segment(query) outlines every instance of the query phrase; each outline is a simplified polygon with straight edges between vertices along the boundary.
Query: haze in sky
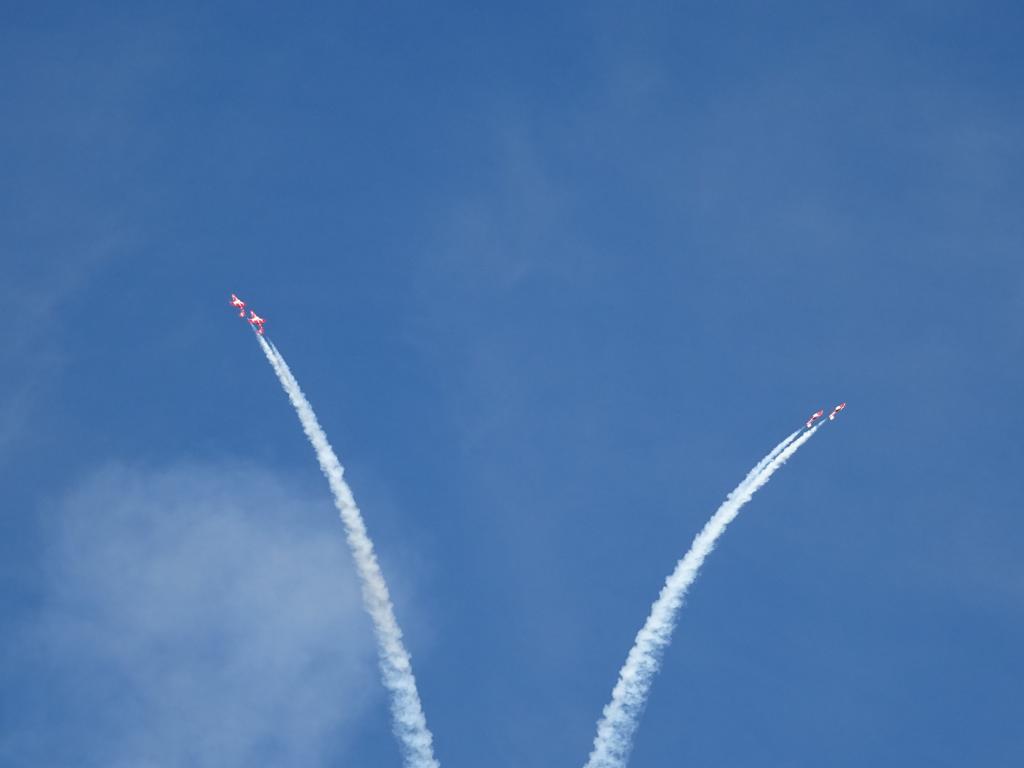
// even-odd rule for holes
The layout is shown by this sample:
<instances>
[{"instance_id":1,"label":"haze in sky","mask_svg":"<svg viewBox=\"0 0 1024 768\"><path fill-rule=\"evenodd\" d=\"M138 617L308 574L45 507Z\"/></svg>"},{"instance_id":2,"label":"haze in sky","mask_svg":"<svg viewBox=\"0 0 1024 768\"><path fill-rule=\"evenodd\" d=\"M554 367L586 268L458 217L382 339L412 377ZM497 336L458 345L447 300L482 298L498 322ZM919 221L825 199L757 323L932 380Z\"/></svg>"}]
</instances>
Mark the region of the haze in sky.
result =
<instances>
[{"instance_id":1,"label":"haze in sky","mask_svg":"<svg viewBox=\"0 0 1024 768\"><path fill-rule=\"evenodd\" d=\"M379 558L441 766L584 766L621 667L664 582L711 515L759 458L818 409L850 404L762 488L719 540L689 591L633 740L630 766L1019 766L1024 760L1019 679L1024 679L1024 534L1020 396L1024 388L1024 108L1018 3L689 3L347 4L57 3L6 7L0 30L0 296L6 344L0 378L0 765L50 767L403 765L357 574L327 483L259 346L227 300L234 291L260 315L330 437Z\"/></svg>"}]
</instances>

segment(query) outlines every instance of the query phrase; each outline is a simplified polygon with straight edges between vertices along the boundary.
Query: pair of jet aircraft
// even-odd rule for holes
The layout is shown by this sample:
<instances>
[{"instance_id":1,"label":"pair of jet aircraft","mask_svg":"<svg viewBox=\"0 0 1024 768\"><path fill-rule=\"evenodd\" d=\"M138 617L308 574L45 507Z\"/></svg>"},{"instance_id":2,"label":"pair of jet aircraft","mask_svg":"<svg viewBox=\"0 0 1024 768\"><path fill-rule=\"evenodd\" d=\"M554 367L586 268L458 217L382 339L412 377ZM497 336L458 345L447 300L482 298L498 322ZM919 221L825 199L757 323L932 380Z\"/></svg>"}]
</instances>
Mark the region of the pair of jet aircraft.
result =
<instances>
[{"instance_id":1,"label":"pair of jet aircraft","mask_svg":"<svg viewBox=\"0 0 1024 768\"><path fill-rule=\"evenodd\" d=\"M264 327L265 319L257 316L255 312L250 309L250 316L248 321L261 337L264 333ZM234 294L231 294L231 299L230 304L239 310L239 317L245 318L245 309L246 303Z\"/></svg>"},{"instance_id":2,"label":"pair of jet aircraft","mask_svg":"<svg viewBox=\"0 0 1024 768\"><path fill-rule=\"evenodd\" d=\"M811 415L811 416L806 423L806 428L810 428L814 423L824 415L824 409L822 409ZM846 407L846 402L843 402L835 407L828 417L830 421L834 420L837 414Z\"/></svg>"}]
</instances>

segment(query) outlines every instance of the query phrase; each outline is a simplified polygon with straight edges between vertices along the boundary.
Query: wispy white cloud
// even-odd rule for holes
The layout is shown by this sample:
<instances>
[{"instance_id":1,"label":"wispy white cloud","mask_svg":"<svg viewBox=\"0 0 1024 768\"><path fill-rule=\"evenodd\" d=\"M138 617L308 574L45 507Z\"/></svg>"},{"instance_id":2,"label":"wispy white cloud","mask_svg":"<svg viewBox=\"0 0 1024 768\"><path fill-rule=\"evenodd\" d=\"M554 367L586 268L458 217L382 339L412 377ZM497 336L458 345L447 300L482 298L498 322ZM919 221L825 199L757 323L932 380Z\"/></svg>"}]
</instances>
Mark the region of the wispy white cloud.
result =
<instances>
[{"instance_id":1,"label":"wispy white cloud","mask_svg":"<svg viewBox=\"0 0 1024 768\"><path fill-rule=\"evenodd\" d=\"M142 470L115 465L94 474L57 505L52 518L40 589L42 606L8 642L18 650L0 661L7 702L5 734L0 740L0 763L9 765L156 766L190 765L229 768L259 764L312 765L343 757L346 729L378 695L373 679L372 643L360 606L358 585L342 543L324 520L324 504L303 497L266 472L237 467L181 466L164 470Z\"/></svg>"},{"instance_id":2,"label":"wispy white cloud","mask_svg":"<svg viewBox=\"0 0 1024 768\"><path fill-rule=\"evenodd\" d=\"M6 357L10 367L5 376L5 387L0 396L0 460L4 459L7 451L31 433L28 427L30 419L40 400L45 399L64 367L67 358L59 334L62 304L85 288L90 279L111 257L114 238L88 246L82 246L74 259L66 259L51 267L40 254L19 254L19 258L12 260L11 272L0 287L0 303L8 319ZM31 262L31 268L23 267L19 262Z\"/></svg>"}]
</instances>

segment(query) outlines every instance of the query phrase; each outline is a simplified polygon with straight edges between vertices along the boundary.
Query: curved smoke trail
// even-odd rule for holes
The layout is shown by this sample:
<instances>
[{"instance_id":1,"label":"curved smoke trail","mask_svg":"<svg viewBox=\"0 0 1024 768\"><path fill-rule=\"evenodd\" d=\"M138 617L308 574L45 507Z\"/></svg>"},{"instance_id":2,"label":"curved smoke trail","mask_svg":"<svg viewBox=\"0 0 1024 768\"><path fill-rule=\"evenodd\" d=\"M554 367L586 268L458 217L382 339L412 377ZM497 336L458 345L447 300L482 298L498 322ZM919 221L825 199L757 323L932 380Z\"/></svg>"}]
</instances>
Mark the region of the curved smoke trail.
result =
<instances>
[{"instance_id":1,"label":"curved smoke trail","mask_svg":"<svg viewBox=\"0 0 1024 768\"><path fill-rule=\"evenodd\" d=\"M817 431L820 425L803 432L794 432L763 458L726 499L695 538L690 548L667 579L621 670L609 704L604 708L593 747L585 768L623 768L626 764L640 717L664 651L670 642L679 609L704 560L713 549L717 540L757 490Z\"/></svg>"},{"instance_id":2,"label":"curved smoke trail","mask_svg":"<svg viewBox=\"0 0 1024 768\"><path fill-rule=\"evenodd\" d=\"M260 335L256 337L296 411L306 435L314 449L322 471L328 480L337 507L346 530L346 537L354 558L361 583L364 603L374 625L383 682L390 694L395 733L401 744L406 765L410 768L440 768L433 754L432 736L427 726L411 666L410 657L402 641L402 634L395 617L387 586L359 510L349 487L343 478L344 471L318 422L314 412L280 353Z\"/></svg>"}]
</instances>

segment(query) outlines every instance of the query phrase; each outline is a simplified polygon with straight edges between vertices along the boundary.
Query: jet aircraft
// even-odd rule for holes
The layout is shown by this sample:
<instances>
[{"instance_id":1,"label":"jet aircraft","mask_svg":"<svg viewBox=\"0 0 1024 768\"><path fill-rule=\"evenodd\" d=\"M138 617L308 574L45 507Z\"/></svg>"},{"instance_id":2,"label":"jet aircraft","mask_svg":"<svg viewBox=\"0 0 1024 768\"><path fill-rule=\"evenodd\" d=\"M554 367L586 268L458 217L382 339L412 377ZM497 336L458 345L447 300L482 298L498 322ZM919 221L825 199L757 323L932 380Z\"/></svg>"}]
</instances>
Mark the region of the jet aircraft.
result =
<instances>
[{"instance_id":1,"label":"jet aircraft","mask_svg":"<svg viewBox=\"0 0 1024 768\"><path fill-rule=\"evenodd\" d=\"M837 414L846 407L846 402L843 402L835 407L833 411L829 415L829 419L830 421L834 420Z\"/></svg>"},{"instance_id":2,"label":"jet aircraft","mask_svg":"<svg viewBox=\"0 0 1024 768\"><path fill-rule=\"evenodd\" d=\"M245 313L244 310L245 306L245 302L232 293L231 296L231 305L239 309L239 317L245 317Z\"/></svg>"},{"instance_id":3,"label":"jet aircraft","mask_svg":"<svg viewBox=\"0 0 1024 768\"><path fill-rule=\"evenodd\" d=\"M814 422L821 418L824 414L824 408L812 414L806 423L806 428L810 428Z\"/></svg>"},{"instance_id":4,"label":"jet aircraft","mask_svg":"<svg viewBox=\"0 0 1024 768\"><path fill-rule=\"evenodd\" d=\"M250 317L248 321L257 331L260 336L264 335L264 327L265 319L256 315L254 311L250 310Z\"/></svg>"}]
</instances>

